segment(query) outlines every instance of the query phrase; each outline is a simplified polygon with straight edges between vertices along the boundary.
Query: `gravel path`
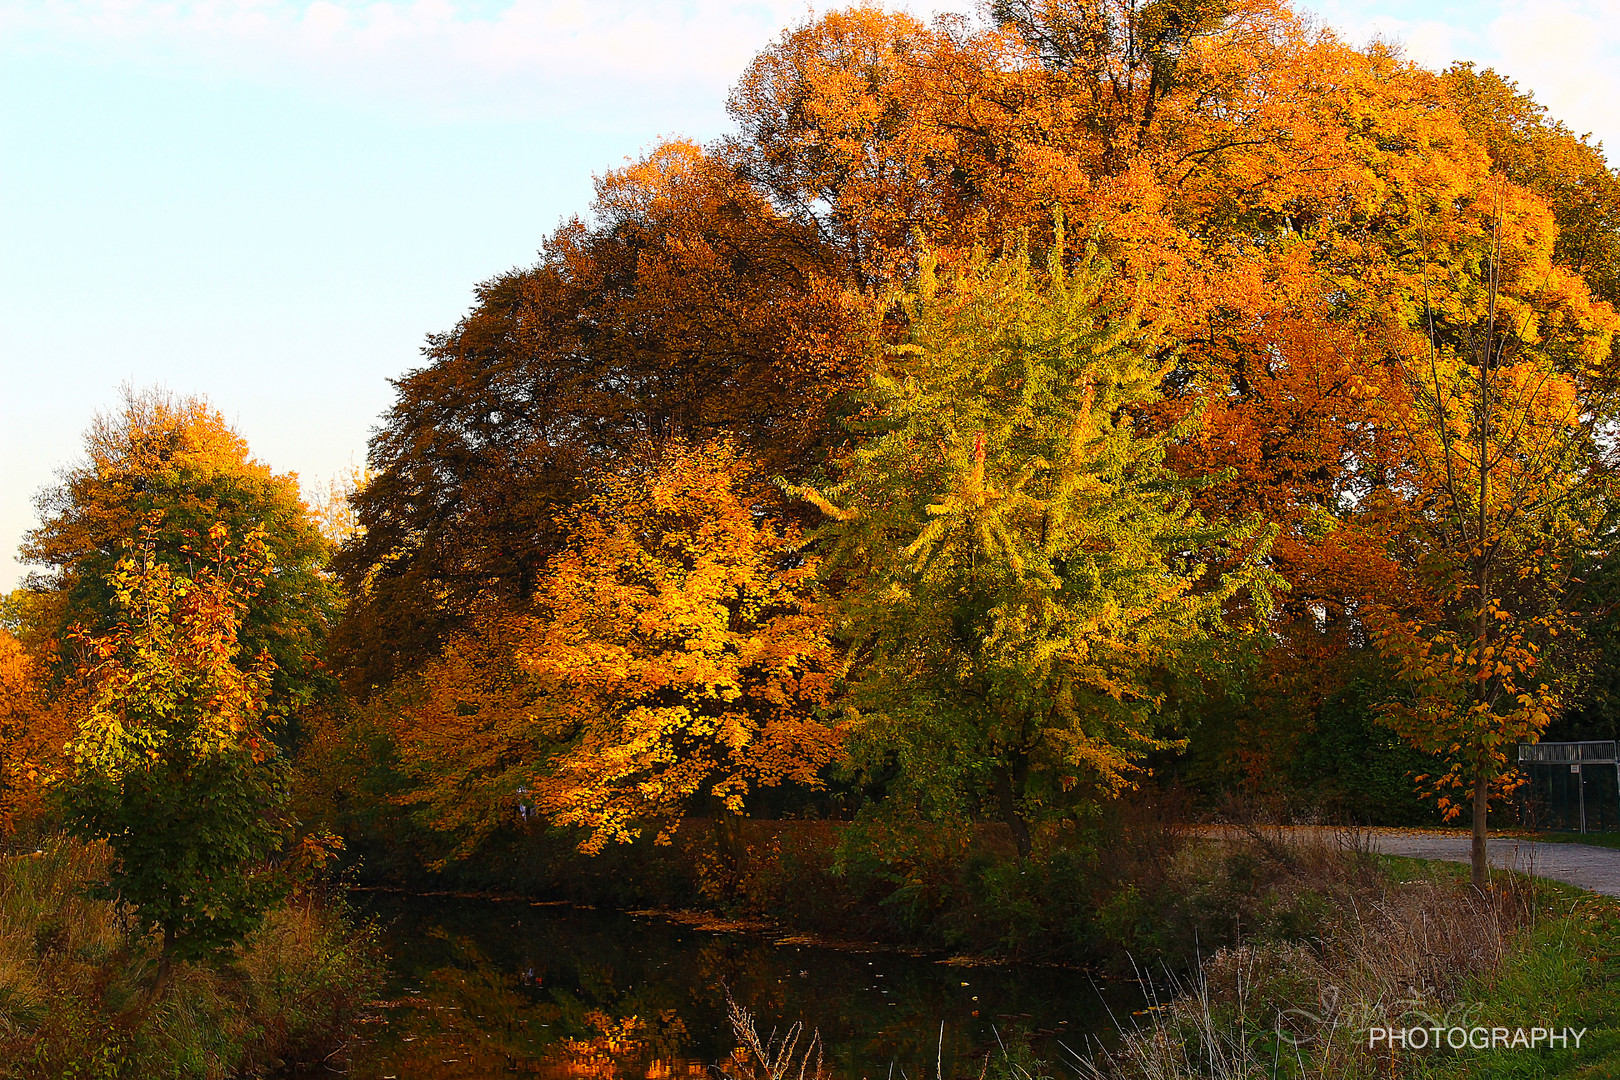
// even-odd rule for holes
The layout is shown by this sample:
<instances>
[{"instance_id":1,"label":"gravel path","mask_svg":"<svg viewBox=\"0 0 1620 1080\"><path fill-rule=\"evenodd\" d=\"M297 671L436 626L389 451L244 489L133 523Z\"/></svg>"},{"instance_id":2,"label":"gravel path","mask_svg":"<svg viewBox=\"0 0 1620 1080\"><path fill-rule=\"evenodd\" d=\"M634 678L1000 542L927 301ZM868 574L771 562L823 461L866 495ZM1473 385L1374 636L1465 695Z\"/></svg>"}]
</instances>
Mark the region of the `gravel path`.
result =
<instances>
[{"instance_id":1,"label":"gravel path","mask_svg":"<svg viewBox=\"0 0 1620 1080\"><path fill-rule=\"evenodd\" d=\"M1513 838L1493 838L1488 841L1488 854L1492 865L1570 884L1593 892L1620 897L1620 850L1570 843L1541 843ZM1373 829L1371 840L1375 849L1385 854L1467 863L1471 857L1471 841L1469 836Z\"/></svg>"}]
</instances>

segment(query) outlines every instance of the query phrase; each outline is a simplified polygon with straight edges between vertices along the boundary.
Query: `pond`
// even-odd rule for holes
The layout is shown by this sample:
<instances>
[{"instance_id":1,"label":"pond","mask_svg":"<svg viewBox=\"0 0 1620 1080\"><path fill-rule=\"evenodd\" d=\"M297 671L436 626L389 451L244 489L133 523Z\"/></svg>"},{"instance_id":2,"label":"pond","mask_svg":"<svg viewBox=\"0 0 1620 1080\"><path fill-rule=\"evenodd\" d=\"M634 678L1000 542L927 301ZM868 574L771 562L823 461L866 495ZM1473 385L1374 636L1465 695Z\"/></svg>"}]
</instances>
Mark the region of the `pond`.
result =
<instances>
[{"instance_id":1,"label":"pond","mask_svg":"<svg viewBox=\"0 0 1620 1080\"><path fill-rule=\"evenodd\" d=\"M377 920L392 963L386 999L344 1062L331 1064L362 1080L439 1080L520 1076L641 1078L701 1077L736 1046L727 1017L726 991L755 1014L761 1037L799 1023L822 1036L830 1069L840 1078L931 1077L941 1056L948 1074L978 1076L984 1055L1022 1032L1047 1060L1108 1035L1142 1003L1135 985L1095 981L1084 973L1041 967L966 967L890 952L862 952L772 941L770 936L696 929L665 918L525 902L369 893L360 902Z\"/></svg>"}]
</instances>

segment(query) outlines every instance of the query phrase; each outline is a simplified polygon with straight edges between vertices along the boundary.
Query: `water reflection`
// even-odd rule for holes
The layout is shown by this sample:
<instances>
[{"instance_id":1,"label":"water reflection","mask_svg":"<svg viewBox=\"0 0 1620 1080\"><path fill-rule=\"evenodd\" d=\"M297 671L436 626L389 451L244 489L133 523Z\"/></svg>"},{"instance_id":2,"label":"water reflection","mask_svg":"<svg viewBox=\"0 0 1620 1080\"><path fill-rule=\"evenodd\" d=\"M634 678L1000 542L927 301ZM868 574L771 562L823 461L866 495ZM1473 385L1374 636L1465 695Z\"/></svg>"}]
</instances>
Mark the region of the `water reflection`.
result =
<instances>
[{"instance_id":1,"label":"water reflection","mask_svg":"<svg viewBox=\"0 0 1620 1080\"><path fill-rule=\"evenodd\" d=\"M1048 969L959 968L888 953L856 953L774 943L760 937L699 931L654 918L525 903L373 894L365 901L382 926L393 969L389 999L345 1064L349 1075L367 1080L437 1080L522 1076L658 1079L705 1075L707 1066L730 1055L734 1044L725 1011L726 989L754 1011L762 1031L800 1021L823 1035L829 1067L840 1077L885 1077L895 1060L912 1076L942 1053L949 1071L976 1076L984 1053L1015 1028L1078 1048L1091 1036L1113 1029L1107 1008L1122 1016L1136 1006L1134 988L1095 987L1087 976Z\"/></svg>"}]
</instances>

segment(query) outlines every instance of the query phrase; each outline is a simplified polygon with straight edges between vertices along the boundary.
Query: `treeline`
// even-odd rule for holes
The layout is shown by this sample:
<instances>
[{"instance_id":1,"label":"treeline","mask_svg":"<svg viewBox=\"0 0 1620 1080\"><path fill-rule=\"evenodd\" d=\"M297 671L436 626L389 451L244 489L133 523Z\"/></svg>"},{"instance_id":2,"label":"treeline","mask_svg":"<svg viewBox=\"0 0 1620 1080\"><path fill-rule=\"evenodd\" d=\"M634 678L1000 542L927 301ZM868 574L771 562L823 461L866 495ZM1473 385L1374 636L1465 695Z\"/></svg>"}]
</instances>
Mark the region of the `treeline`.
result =
<instances>
[{"instance_id":1,"label":"treeline","mask_svg":"<svg viewBox=\"0 0 1620 1080\"><path fill-rule=\"evenodd\" d=\"M24 554L42 570L7 600L0 654L6 807L23 816L109 772L90 749L108 744L108 671L141 672L140 636L163 589L218 595L210 642L248 680L229 736L248 777L273 764L294 808L240 852L242 866L330 848L326 827L379 854L444 870L539 832L589 853L671 838L692 814L727 832L741 815L860 819L868 831L908 821L946 829L997 821L1026 858L1060 825L1091 822L1132 789L1178 785L1197 801L1245 791L1303 811L1407 822L1500 806L1516 742L1549 733L1613 736L1612 440L1620 279L1620 180L1601 155L1496 73L1461 64L1436 74L1378 43L1357 50L1272 0L997 0L984 23L852 9L814 18L757 56L730 95L736 134L708 145L672 141L598 181L596 205L547 239L536 265L483 283L475 307L402 378L347 507L310 508L202 403L139 393L89 432L86 459L47 494ZM86 833L116 834L105 804Z\"/></svg>"}]
</instances>

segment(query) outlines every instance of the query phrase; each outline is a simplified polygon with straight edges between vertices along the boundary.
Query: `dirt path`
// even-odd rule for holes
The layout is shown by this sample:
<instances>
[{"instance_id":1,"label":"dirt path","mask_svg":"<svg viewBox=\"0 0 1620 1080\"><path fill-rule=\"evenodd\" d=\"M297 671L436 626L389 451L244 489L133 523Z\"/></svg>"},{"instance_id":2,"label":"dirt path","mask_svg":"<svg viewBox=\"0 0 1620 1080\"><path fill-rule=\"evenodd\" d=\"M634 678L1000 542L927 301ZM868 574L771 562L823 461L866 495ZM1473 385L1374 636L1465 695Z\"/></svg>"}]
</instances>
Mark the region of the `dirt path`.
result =
<instances>
[{"instance_id":1,"label":"dirt path","mask_svg":"<svg viewBox=\"0 0 1620 1080\"><path fill-rule=\"evenodd\" d=\"M1620 850L1570 843L1548 843L1505 837L1488 840L1488 855L1492 865L1566 883L1604 895L1620 896ZM1385 854L1468 863L1470 859L1471 841L1469 835L1383 830L1372 830L1372 847Z\"/></svg>"}]
</instances>

